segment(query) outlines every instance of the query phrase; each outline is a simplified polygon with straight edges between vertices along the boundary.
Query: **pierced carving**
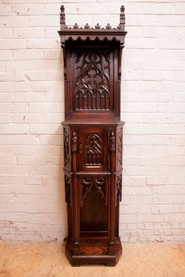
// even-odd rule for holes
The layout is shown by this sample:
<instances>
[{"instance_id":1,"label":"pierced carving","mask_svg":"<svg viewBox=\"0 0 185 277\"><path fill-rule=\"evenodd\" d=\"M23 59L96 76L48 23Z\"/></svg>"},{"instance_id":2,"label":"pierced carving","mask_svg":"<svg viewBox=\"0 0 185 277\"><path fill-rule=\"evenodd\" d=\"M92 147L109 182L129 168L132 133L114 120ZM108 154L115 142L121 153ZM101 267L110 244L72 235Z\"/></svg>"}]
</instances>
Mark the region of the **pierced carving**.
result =
<instances>
[{"instance_id":1,"label":"pierced carving","mask_svg":"<svg viewBox=\"0 0 185 277\"><path fill-rule=\"evenodd\" d=\"M117 198L115 202L116 203L118 202L116 201L121 201L122 199L122 174L121 174L117 176L116 179L116 198Z\"/></svg>"},{"instance_id":2,"label":"pierced carving","mask_svg":"<svg viewBox=\"0 0 185 277\"><path fill-rule=\"evenodd\" d=\"M120 128L118 129L117 138L117 165L120 166L118 165L122 166L122 128Z\"/></svg>"},{"instance_id":3,"label":"pierced carving","mask_svg":"<svg viewBox=\"0 0 185 277\"><path fill-rule=\"evenodd\" d=\"M64 128L64 166L66 167L70 167L70 152L69 137L69 130L66 128Z\"/></svg>"},{"instance_id":4,"label":"pierced carving","mask_svg":"<svg viewBox=\"0 0 185 277\"><path fill-rule=\"evenodd\" d=\"M77 136L75 131L73 131L72 136L72 143L71 150L72 152L76 152L77 150Z\"/></svg>"},{"instance_id":5,"label":"pierced carving","mask_svg":"<svg viewBox=\"0 0 185 277\"><path fill-rule=\"evenodd\" d=\"M85 139L85 165L94 166L101 165L103 164L102 147L102 134L86 134Z\"/></svg>"},{"instance_id":6,"label":"pierced carving","mask_svg":"<svg viewBox=\"0 0 185 277\"><path fill-rule=\"evenodd\" d=\"M110 134L110 150L111 152L115 152L116 148L116 140L115 135L113 129Z\"/></svg>"},{"instance_id":7,"label":"pierced carving","mask_svg":"<svg viewBox=\"0 0 185 277\"><path fill-rule=\"evenodd\" d=\"M65 177L65 200L67 203L71 202L71 196L70 198L71 190L71 181L70 176L69 178L66 174Z\"/></svg>"},{"instance_id":8,"label":"pierced carving","mask_svg":"<svg viewBox=\"0 0 185 277\"><path fill-rule=\"evenodd\" d=\"M109 82L110 74L110 55L109 51L89 50L85 54L80 52L76 53L76 73L75 80L76 84L75 91L75 105L74 110L110 110L110 86Z\"/></svg>"},{"instance_id":9,"label":"pierced carving","mask_svg":"<svg viewBox=\"0 0 185 277\"><path fill-rule=\"evenodd\" d=\"M101 177L99 178L82 178L82 184L81 182L82 188L81 205L82 207L83 205L84 199L86 198L88 193L90 193L93 186L95 186L97 190L97 192L101 194L101 196L104 200L106 205L107 205L106 194L106 178Z\"/></svg>"}]
</instances>

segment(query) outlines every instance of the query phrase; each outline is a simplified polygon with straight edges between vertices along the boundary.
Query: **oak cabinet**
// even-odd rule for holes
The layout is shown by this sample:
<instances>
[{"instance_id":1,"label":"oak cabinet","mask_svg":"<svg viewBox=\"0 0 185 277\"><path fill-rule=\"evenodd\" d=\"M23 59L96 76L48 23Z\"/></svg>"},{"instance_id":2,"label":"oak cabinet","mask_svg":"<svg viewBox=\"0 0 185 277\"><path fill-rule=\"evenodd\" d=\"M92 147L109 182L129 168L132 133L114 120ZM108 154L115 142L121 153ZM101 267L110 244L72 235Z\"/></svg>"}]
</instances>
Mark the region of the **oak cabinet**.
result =
<instances>
[{"instance_id":1,"label":"oak cabinet","mask_svg":"<svg viewBox=\"0 0 185 277\"><path fill-rule=\"evenodd\" d=\"M64 6L61 6L60 35L64 56L65 102L65 121L63 122L64 138L64 165L65 195L67 206L68 230L68 235L66 243L66 255L71 265L76 266L87 264L98 264L102 263L113 267L117 263L122 252L121 242L119 236L119 202L121 201L122 179L122 138L124 122L120 121L120 89L121 67L121 54L126 33L124 29L125 22L124 17L124 7L121 7L120 24L116 29L112 29L109 24L105 29L101 28L98 24L94 28L90 28L87 24L84 28L80 28L76 23L73 28L65 26L65 19Z\"/></svg>"}]
</instances>

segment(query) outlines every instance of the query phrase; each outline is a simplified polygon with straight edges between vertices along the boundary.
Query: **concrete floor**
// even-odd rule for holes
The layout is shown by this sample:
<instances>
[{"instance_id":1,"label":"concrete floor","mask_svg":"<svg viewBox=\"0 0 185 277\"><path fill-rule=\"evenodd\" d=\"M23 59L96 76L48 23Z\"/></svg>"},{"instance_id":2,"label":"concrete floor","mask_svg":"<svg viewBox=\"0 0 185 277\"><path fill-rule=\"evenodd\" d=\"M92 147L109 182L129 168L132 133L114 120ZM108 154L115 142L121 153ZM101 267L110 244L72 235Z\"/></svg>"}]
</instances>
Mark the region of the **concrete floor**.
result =
<instances>
[{"instance_id":1,"label":"concrete floor","mask_svg":"<svg viewBox=\"0 0 185 277\"><path fill-rule=\"evenodd\" d=\"M185 244L123 244L123 253L116 267L96 266L91 266L71 267L66 258L64 252L64 245L57 243L35 243L13 242L4 242L0 241L0 277L82 277L112 277L116 276L127 277L185 277Z\"/></svg>"}]
</instances>

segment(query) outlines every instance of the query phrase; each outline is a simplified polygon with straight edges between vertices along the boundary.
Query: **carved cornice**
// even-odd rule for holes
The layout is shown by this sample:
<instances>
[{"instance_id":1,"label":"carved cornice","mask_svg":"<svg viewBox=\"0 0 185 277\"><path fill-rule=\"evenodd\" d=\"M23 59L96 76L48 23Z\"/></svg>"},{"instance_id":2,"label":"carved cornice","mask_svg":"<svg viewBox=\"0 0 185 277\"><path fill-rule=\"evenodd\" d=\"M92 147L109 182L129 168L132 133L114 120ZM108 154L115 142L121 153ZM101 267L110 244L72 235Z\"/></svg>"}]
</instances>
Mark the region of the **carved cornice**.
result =
<instances>
[{"instance_id":1,"label":"carved cornice","mask_svg":"<svg viewBox=\"0 0 185 277\"><path fill-rule=\"evenodd\" d=\"M61 46L63 47L65 46L65 42L70 40L74 41L79 40L83 41L88 40L92 41L96 40L103 41L107 40L110 41L115 40L119 42L120 42L120 46L123 47L124 45L124 39L126 35L125 26L125 16L124 12L125 10L124 6L121 6L120 11L120 23L118 27L116 28L112 28L110 24L108 22L107 27L103 28L97 23L94 27L90 27L88 23L83 27L79 27L77 23L75 23L73 27L68 27L65 23L65 9L63 5L62 5L60 9L61 9L60 18L60 31L58 32L60 36L61 40Z\"/></svg>"}]
</instances>

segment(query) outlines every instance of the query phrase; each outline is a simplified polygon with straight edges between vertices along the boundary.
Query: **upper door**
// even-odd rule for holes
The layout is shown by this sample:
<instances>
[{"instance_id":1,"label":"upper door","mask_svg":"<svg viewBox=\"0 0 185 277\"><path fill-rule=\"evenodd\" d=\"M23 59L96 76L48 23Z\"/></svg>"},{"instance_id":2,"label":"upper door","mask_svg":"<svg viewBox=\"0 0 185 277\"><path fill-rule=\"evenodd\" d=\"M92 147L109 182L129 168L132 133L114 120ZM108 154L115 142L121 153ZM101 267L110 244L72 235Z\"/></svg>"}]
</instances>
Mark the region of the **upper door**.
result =
<instances>
[{"instance_id":1,"label":"upper door","mask_svg":"<svg viewBox=\"0 0 185 277\"><path fill-rule=\"evenodd\" d=\"M84 112L109 112L113 110L113 85L111 81L112 80L113 72L112 54L109 49L105 48L106 49L96 48L75 48L73 55L74 55L73 60L75 61L74 72L74 78L75 82L73 84L73 112L83 113Z\"/></svg>"},{"instance_id":2,"label":"upper door","mask_svg":"<svg viewBox=\"0 0 185 277\"><path fill-rule=\"evenodd\" d=\"M120 115L120 81L118 71L118 47L116 41L113 43L102 43L92 42L82 47L82 46L77 43L73 43L70 47L66 49L66 74L67 78L65 84L65 101L66 119L83 119L89 115L99 121L102 120L119 119Z\"/></svg>"},{"instance_id":3,"label":"upper door","mask_svg":"<svg viewBox=\"0 0 185 277\"><path fill-rule=\"evenodd\" d=\"M78 166L78 171L98 172L107 171L108 171L109 156L108 145L108 130L105 128L100 128L96 127L90 128L91 127L87 128L83 128L79 130L79 158L77 162Z\"/></svg>"}]
</instances>

